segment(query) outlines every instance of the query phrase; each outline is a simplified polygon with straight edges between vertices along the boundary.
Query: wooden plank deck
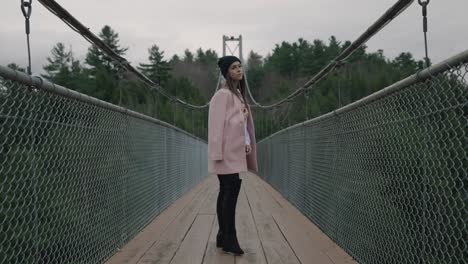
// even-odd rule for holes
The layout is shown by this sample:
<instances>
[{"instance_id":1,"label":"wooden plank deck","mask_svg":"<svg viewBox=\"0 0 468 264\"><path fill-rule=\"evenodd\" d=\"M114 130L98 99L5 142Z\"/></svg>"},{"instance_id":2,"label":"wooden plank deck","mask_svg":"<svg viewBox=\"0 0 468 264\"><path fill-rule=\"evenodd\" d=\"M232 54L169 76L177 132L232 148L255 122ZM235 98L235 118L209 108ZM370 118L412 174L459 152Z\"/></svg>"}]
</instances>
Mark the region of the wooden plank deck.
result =
<instances>
[{"instance_id":1,"label":"wooden plank deck","mask_svg":"<svg viewBox=\"0 0 468 264\"><path fill-rule=\"evenodd\" d=\"M240 175L243 180L236 211L236 225L239 243L245 252L244 256L233 256L223 253L221 249L216 248L215 242L218 225L216 215L216 201L219 188L218 180L216 175L209 176L169 207L131 241L106 263L111 264L121 264L125 263L142 264L146 263L171 264L248 264L252 263L259 264L283 263L288 264L341 264L356 263L353 259L322 232L268 184L259 177L251 173L244 173Z\"/></svg>"}]
</instances>

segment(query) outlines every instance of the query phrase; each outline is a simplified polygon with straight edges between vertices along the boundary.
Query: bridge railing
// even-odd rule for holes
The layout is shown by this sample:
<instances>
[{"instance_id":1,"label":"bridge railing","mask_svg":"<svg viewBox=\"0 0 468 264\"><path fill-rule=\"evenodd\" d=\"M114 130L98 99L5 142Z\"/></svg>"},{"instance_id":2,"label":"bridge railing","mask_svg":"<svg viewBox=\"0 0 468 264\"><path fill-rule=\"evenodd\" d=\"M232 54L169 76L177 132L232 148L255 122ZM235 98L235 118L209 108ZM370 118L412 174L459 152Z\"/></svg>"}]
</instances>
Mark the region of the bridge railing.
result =
<instances>
[{"instance_id":1,"label":"bridge railing","mask_svg":"<svg viewBox=\"0 0 468 264\"><path fill-rule=\"evenodd\" d=\"M258 149L259 174L329 236L361 263L467 263L468 209L467 146L468 50L460 54L354 103L309 121L298 124L278 132L259 142Z\"/></svg>"},{"instance_id":2,"label":"bridge railing","mask_svg":"<svg viewBox=\"0 0 468 264\"><path fill-rule=\"evenodd\" d=\"M0 263L100 263L111 256L157 216L163 210L207 175L207 147L206 142L168 124L102 101L0 66L0 227Z\"/></svg>"}]
</instances>

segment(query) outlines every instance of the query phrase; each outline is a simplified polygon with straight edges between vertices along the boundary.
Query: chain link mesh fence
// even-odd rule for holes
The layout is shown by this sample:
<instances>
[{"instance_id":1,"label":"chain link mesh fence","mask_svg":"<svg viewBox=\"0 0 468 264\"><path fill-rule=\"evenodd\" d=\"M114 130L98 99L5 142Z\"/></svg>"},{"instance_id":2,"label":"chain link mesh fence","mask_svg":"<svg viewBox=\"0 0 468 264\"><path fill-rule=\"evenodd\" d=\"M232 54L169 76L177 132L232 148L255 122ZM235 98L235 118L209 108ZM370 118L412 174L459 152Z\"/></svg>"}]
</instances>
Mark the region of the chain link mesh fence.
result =
<instances>
[{"instance_id":1,"label":"chain link mesh fence","mask_svg":"<svg viewBox=\"0 0 468 264\"><path fill-rule=\"evenodd\" d=\"M258 144L259 174L339 245L361 263L468 263L468 210L467 141L468 51L456 56L457 65L452 63L439 72L428 70L432 75L425 79L407 85L402 82L336 111L278 132ZM417 79L420 74L408 78Z\"/></svg>"},{"instance_id":2,"label":"chain link mesh fence","mask_svg":"<svg viewBox=\"0 0 468 264\"><path fill-rule=\"evenodd\" d=\"M29 78L0 66L0 103L0 263L101 263L111 256L168 206L208 175L207 168L207 143L169 125L119 107L100 103L95 98L93 103L87 101L87 97L66 89L49 85L49 89L31 89L28 82L20 82Z\"/></svg>"}]
</instances>

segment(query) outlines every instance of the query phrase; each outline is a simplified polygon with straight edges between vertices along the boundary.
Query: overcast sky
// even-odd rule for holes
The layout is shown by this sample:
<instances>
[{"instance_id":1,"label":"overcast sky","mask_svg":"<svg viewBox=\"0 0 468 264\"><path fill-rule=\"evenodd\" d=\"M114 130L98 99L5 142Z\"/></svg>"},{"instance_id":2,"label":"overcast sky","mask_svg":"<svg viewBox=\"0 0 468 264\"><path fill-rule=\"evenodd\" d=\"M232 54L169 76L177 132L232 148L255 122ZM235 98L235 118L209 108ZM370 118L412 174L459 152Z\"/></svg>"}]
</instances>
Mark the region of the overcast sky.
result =
<instances>
[{"instance_id":1,"label":"overcast sky","mask_svg":"<svg viewBox=\"0 0 468 264\"><path fill-rule=\"evenodd\" d=\"M94 33L98 34L102 27L107 24L119 33L121 44L130 48L125 57L134 65L147 60L147 49L155 43L165 52L165 58L169 59L174 54L182 55L185 49L195 50L199 48L216 50L221 56L222 50L222 35L243 35L244 55L253 50L264 56L282 41L294 42L300 37L312 41L316 39L328 40L331 35L335 35L339 41L354 40L394 4L397 0L343 0L339 1L323 0L250 0L225 1L213 0L183 1L115 0L60 0L59 3ZM468 20L465 15L468 8L468 0L431 0L428 7L429 29L428 35L429 47L429 55L434 63L468 49ZM33 1L31 37L33 73L40 71L54 44L60 41L71 47L77 58L83 61L87 50L90 44L44 8L38 1ZM416 0L407 10L367 43L369 52L383 49L386 57L393 58L403 51L410 51L420 60L424 55L421 8ZM24 67L27 63L24 18L20 10L20 0L2 0L0 7L0 65L15 62Z\"/></svg>"}]
</instances>

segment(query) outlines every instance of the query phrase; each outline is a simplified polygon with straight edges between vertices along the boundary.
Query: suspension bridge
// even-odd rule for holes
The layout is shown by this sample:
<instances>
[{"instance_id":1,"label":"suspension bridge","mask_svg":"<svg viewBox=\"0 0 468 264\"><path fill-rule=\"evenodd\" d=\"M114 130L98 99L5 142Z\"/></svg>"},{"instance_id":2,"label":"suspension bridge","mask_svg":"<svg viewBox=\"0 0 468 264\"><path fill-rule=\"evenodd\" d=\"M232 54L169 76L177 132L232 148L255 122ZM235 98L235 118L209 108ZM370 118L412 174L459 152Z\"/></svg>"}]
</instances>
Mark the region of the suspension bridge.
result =
<instances>
[{"instance_id":1,"label":"suspension bridge","mask_svg":"<svg viewBox=\"0 0 468 264\"><path fill-rule=\"evenodd\" d=\"M337 57L303 85L287 96L268 105L260 104L246 87L256 126L269 133L258 142L258 173L242 173L243 183L236 214L239 242L247 254L237 257L224 254L214 245L217 228L215 203L218 189L217 177L207 174L206 122L192 125L192 133L153 117L76 92L31 74L31 59L26 74L0 65L0 263L326 263L468 263L468 220L467 136L468 49L430 67L427 49L427 1L417 1L422 5L426 56L425 68L364 98L343 106L339 103L334 111L312 118L304 107L304 120L292 124L289 118L275 125L274 110L285 105L302 103L309 105L309 91L342 66L351 55L415 1L399 0ZM210 103L197 105L178 98L134 68L55 1L37 0L87 40L107 54L121 69L134 75L150 90L168 99L175 106L183 106L186 120L193 120L194 114L205 115ZM22 0L29 46L29 24L32 2ZM237 41L242 53L242 38L223 37L223 52L228 41ZM267 123L257 116L272 115Z\"/></svg>"}]
</instances>

